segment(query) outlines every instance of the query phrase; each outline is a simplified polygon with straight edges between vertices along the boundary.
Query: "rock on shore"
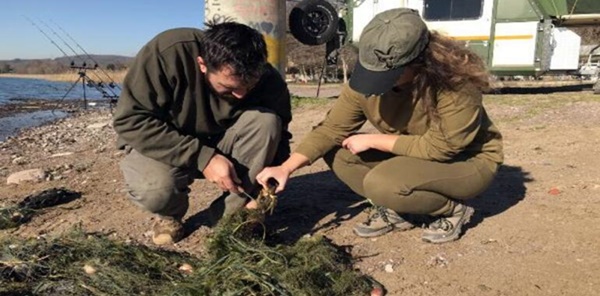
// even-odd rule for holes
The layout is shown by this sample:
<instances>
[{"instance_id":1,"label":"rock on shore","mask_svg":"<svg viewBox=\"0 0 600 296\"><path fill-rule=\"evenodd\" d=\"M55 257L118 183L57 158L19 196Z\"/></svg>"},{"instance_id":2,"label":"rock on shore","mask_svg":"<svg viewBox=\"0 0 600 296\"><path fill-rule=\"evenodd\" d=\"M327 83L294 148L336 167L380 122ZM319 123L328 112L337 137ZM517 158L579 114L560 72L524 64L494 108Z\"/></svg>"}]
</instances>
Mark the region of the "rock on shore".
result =
<instances>
[{"instance_id":1,"label":"rock on shore","mask_svg":"<svg viewBox=\"0 0 600 296\"><path fill-rule=\"evenodd\" d=\"M37 127L22 130L16 135L7 138L4 142L0 142L0 175L6 177L23 171L43 169L46 174L45 178L52 179L56 176L56 171L65 171L77 166L77 164L71 164L61 165L62 169L55 168L51 169L38 167L39 161L51 158L59 158L86 151L103 152L109 147L113 149L116 135L110 124L112 116L109 110L82 110L67 118L60 119L54 122ZM33 180L41 178L37 171L36 174L30 174L22 178L11 178L11 183L20 183L20 180Z\"/></svg>"}]
</instances>

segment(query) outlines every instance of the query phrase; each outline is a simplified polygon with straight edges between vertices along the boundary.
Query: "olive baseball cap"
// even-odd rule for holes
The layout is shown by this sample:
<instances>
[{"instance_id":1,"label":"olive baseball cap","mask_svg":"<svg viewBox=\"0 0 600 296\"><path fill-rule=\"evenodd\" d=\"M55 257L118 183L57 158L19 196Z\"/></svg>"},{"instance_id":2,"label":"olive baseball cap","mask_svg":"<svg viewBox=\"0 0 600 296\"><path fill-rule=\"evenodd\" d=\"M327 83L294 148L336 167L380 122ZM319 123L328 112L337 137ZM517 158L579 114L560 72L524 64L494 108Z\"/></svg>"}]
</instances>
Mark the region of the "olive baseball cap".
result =
<instances>
[{"instance_id":1,"label":"olive baseball cap","mask_svg":"<svg viewBox=\"0 0 600 296\"><path fill-rule=\"evenodd\" d=\"M354 90L365 95L379 95L391 90L404 71L406 65L415 59L429 43L429 32L426 25L416 10L405 8L398 8L385 11L378 14L369 22L362 32L358 43L359 57L349 82L350 87Z\"/></svg>"}]
</instances>

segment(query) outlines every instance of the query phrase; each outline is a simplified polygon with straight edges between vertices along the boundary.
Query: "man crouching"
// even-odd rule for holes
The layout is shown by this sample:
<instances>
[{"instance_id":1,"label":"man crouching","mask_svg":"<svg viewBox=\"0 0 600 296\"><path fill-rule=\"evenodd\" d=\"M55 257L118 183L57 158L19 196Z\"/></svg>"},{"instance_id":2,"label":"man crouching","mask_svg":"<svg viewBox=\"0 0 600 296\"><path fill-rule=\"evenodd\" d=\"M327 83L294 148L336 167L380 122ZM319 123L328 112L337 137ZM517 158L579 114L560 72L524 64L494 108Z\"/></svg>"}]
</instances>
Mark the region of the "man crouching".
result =
<instances>
[{"instance_id":1,"label":"man crouching","mask_svg":"<svg viewBox=\"0 0 600 296\"><path fill-rule=\"evenodd\" d=\"M289 140L291 136L287 129L291 116L290 98L286 83L278 72L267 63L267 53L265 41L260 33L245 25L229 21L221 23L209 22L205 30L186 28L172 29L159 34L142 48L125 77L123 88L114 116L114 128L118 135L118 147L128 152L120 165L127 187L129 199L142 208L160 216L154 227L153 242L158 245L173 243L183 238L182 219L187 212L189 187L196 178L204 178L216 185L225 192L210 205L210 212L213 222L243 207L248 203L247 196L257 190L256 175L266 166L279 163L289 155Z\"/></svg>"}]
</instances>

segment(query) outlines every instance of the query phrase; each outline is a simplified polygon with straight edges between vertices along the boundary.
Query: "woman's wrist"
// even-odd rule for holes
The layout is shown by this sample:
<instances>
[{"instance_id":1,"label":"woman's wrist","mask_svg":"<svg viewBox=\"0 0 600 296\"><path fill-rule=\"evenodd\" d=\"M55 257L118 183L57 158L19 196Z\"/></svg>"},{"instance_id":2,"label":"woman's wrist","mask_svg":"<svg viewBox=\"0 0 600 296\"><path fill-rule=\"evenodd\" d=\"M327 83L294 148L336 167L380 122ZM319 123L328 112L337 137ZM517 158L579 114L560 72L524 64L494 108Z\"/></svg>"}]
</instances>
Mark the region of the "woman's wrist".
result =
<instances>
[{"instance_id":1,"label":"woman's wrist","mask_svg":"<svg viewBox=\"0 0 600 296\"><path fill-rule=\"evenodd\" d=\"M375 134L369 143L370 147L377 150L385 152L391 152L398 137L397 135L377 134Z\"/></svg>"},{"instance_id":2,"label":"woman's wrist","mask_svg":"<svg viewBox=\"0 0 600 296\"><path fill-rule=\"evenodd\" d=\"M297 169L290 164L286 162L283 162L280 167L289 175L290 175Z\"/></svg>"},{"instance_id":3,"label":"woman's wrist","mask_svg":"<svg viewBox=\"0 0 600 296\"><path fill-rule=\"evenodd\" d=\"M301 154L293 152L290 156L286 161L282 163L280 167L290 175L295 171L309 163L309 161L307 157Z\"/></svg>"}]
</instances>

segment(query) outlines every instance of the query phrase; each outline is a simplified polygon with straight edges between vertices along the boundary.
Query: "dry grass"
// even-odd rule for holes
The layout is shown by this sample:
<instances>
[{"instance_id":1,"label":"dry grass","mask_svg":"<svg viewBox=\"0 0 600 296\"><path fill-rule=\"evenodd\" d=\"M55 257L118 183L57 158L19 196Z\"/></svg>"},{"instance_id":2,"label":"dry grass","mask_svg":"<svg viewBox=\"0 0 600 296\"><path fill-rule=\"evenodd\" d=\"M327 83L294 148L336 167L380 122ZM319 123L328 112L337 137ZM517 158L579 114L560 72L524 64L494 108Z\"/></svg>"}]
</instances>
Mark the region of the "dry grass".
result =
<instances>
[{"instance_id":1,"label":"dry grass","mask_svg":"<svg viewBox=\"0 0 600 296\"><path fill-rule=\"evenodd\" d=\"M79 77L78 71L71 71L73 72L54 74L16 74L10 73L6 74L0 74L0 77L20 78L33 79L39 79L51 81L70 82L75 82ZM114 71L100 70L88 70L86 73L88 77L97 82L101 81L107 83L113 81L117 83L122 83L127 72L127 70Z\"/></svg>"}]
</instances>

